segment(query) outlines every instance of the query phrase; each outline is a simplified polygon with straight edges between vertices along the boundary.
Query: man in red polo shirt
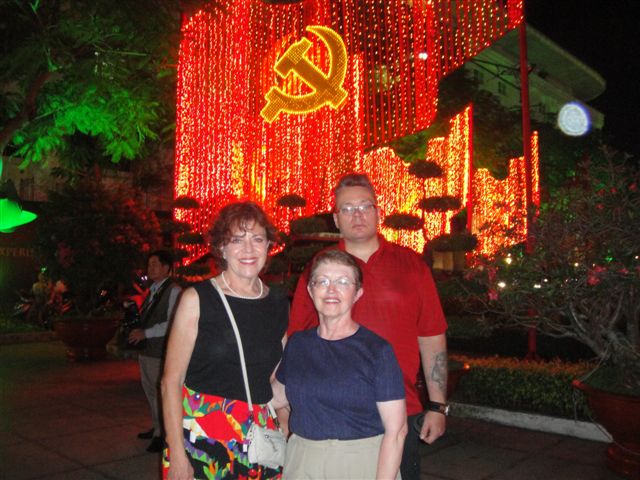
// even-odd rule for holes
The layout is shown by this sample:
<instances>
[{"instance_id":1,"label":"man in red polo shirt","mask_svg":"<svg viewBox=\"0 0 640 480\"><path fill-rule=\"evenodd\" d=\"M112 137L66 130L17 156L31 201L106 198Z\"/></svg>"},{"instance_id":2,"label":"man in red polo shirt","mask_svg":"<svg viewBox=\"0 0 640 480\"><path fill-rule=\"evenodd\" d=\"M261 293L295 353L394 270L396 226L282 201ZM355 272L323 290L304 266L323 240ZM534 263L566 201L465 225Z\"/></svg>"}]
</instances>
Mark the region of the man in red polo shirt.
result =
<instances>
[{"instance_id":1,"label":"man in red polo shirt","mask_svg":"<svg viewBox=\"0 0 640 480\"><path fill-rule=\"evenodd\" d=\"M380 216L375 191L365 174L347 174L340 180L334 192L334 220L343 237L337 247L355 256L363 271L363 295L353 308L352 314L355 321L370 329L391 343L403 374L406 394L409 433L405 442L401 470L403 480L418 480L420 475L419 438L430 444L443 435L445 430L447 370L446 323L431 273L419 255L411 250L386 241L377 231ZM296 288L290 318L289 334L318 326L318 321L315 309L307 291L308 270L304 271ZM431 403L425 416L419 436L413 425L422 410L415 385L421 359Z\"/></svg>"}]
</instances>

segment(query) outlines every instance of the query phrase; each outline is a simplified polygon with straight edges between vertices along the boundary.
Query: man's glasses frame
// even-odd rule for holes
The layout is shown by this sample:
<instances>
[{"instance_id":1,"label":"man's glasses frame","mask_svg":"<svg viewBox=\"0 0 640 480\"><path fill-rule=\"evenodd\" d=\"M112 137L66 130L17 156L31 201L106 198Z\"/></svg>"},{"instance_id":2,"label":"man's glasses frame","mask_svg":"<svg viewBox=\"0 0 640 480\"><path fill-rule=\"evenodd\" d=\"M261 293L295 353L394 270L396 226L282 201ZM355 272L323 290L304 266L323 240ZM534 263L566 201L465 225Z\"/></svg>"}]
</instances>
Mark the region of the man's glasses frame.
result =
<instances>
[{"instance_id":1,"label":"man's glasses frame","mask_svg":"<svg viewBox=\"0 0 640 480\"><path fill-rule=\"evenodd\" d=\"M377 204L368 203L357 205L345 205L336 209L344 215L349 216L353 216L356 212L356 211L363 215L371 213L377 208Z\"/></svg>"}]
</instances>

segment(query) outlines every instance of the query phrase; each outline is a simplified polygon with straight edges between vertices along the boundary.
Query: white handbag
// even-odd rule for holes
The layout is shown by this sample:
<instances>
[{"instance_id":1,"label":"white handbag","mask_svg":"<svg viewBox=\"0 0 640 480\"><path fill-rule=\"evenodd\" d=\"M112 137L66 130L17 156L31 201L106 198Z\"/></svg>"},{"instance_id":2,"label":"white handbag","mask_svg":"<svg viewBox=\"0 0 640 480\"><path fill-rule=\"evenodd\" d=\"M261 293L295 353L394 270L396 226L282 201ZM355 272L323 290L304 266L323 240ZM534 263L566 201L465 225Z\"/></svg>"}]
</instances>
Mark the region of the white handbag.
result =
<instances>
[{"instance_id":1,"label":"white handbag","mask_svg":"<svg viewBox=\"0 0 640 480\"><path fill-rule=\"evenodd\" d=\"M242 342L233 313L223 292L212 277L211 282L219 294L225 307L231 323L237 341L243 376L244 383L251 420L251 424L247 434L246 438L249 443L247 452L249 462L254 463L275 469L284 465L286 446L287 442L283 432L278 429L274 430L259 426L255 421L253 414L253 406L250 392ZM276 414L270 402L267 404L270 415L276 420Z\"/></svg>"}]
</instances>

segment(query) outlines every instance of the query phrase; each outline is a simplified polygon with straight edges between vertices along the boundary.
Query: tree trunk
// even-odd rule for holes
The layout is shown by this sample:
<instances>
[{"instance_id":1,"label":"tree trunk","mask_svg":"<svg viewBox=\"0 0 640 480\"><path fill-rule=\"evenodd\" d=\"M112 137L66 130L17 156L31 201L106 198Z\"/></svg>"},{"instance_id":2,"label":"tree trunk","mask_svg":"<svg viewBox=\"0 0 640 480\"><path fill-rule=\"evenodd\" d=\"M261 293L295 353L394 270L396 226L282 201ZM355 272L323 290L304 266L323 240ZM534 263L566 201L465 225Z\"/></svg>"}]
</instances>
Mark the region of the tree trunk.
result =
<instances>
[{"instance_id":1,"label":"tree trunk","mask_svg":"<svg viewBox=\"0 0 640 480\"><path fill-rule=\"evenodd\" d=\"M0 131L0 156L4 151L16 132L27 124L36 115L36 101L39 93L48 80L52 77L52 72L45 72L35 78L29 87L24 103L20 111L11 119L7 123Z\"/></svg>"}]
</instances>

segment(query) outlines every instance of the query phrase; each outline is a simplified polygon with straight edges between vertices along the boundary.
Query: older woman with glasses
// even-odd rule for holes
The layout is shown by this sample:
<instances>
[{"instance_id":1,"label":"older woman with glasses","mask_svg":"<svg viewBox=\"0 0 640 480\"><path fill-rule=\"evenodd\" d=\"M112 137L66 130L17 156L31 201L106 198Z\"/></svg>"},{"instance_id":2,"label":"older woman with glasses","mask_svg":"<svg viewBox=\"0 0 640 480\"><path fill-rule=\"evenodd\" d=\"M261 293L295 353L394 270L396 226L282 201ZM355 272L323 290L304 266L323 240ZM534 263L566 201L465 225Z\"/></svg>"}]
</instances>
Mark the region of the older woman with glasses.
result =
<instances>
[{"instance_id":1,"label":"older woman with glasses","mask_svg":"<svg viewBox=\"0 0 640 480\"><path fill-rule=\"evenodd\" d=\"M361 479L366 478L393 479L398 477L404 441L407 432L405 398L402 375L390 344L376 334L354 322L351 316L352 307L362 294L362 273L355 259L345 251L327 250L317 254L312 263L308 290L319 316L319 327L295 333L289 340L272 386L274 391L273 405L277 408L290 406L289 428L291 432L283 474L283 479Z\"/></svg>"},{"instance_id":2,"label":"older woman with glasses","mask_svg":"<svg viewBox=\"0 0 640 480\"><path fill-rule=\"evenodd\" d=\"M185 290L177 310L169 339L162 386L163 410L169 450L163 457L163 477L172 480L211 479L257 479L280 478L280 470L248 462L246 433L253 421L275 430L274 420L269 417L267 404L272 398L271 377L280 359L288 320L288 301L285 293L268 288L259 277L267 260L270 247L275 239L275 229L262 209L254 202L236 202L222 208L211 229L211 250L221 274ZM216 283L225 296L236 320L244 350L254 411L249 411L237 343L229 317L216 287Z\"/></svg>"}]
</instances>

